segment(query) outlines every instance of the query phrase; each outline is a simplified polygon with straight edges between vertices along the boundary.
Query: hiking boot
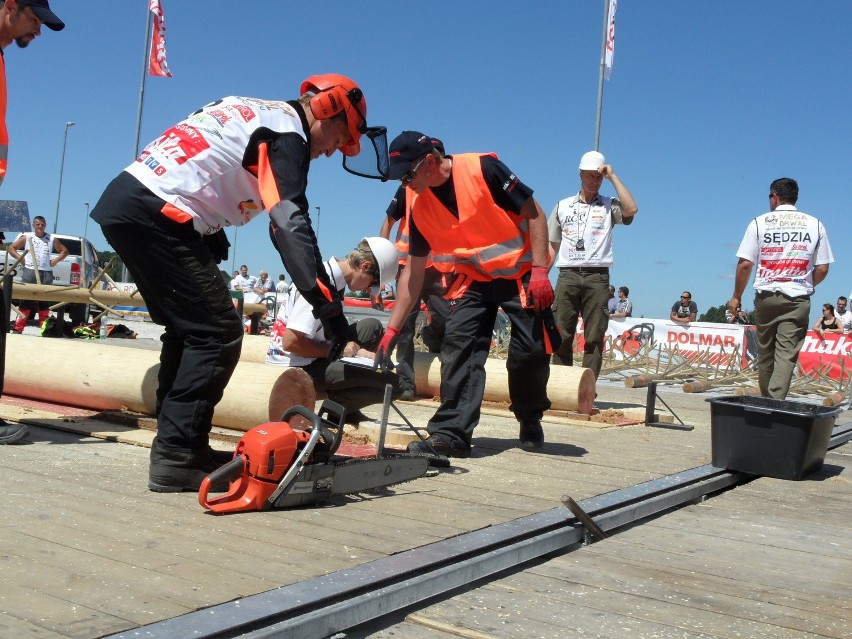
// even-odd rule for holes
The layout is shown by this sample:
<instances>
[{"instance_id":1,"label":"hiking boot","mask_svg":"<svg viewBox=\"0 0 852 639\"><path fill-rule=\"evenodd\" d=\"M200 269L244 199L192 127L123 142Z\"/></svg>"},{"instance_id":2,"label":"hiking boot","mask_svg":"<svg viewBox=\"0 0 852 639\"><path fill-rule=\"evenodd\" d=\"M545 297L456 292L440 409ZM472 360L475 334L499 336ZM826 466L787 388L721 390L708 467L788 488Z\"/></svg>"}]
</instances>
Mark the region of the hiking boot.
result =
<instances>
[{"instance_id":1,"label":"hiking boot","mask_svg":"<svg viewBox=\"0 0 852 639\"><path fill-rule=\"evenodd\" d=\"M519 436L521 447L525 450L531 450L540 449L544 443L544 435L540 420L527 420L520 422L520 429Z\"/></svg>"},{"instance_id":2,"label":"hiking boot","mask_svg":"<svg viewBox=\"0 0 852 639\"><path fill-rule=\"evenodd\" d=\"M21 424L10 424L1 419L0 420L0 445L12 444L20 441L26 438L29 432L28 426Z\"/></svg>"},{"instance_id":3,"label":"hiking boot","mask_svg":"<svg viewBox=\"0 0 852 639\"><path fill-rule=\"evenodd\" d=\"M425 440L419 441L414 441L408 444L407 450L409 453L433 456L438 455L446 457L469 458L471 454L471 447L457 440L445 436L437 435L432 435Z\"/></svg>"},{"instance_id":4,"label":"hiking boot","mask_svg":"<svg viewBox=\"0 0 852 639\"><path fill-rule=\"evenodd\" d=\"M208 447L199 451L176 449L168 449L161 446L155 437L151 448L148 487L150 491L166 493L181 492L197 492L205 477L232 459L232 454L223 462L224 454ZM210 492L221 492L227 490L228 482L212 486Z\"/></svg>"},{"instance_id":5,"label":"hiking boot","mask_svg":"<svg viewBox=\"0 0 852 639\"><path fill-rule=\"evenodd\" d=\"M416 394L414 389L407 389L403 390L401 394L398 398L398 400L408 402L416 400Z\"/></svg>"}]
</instances>

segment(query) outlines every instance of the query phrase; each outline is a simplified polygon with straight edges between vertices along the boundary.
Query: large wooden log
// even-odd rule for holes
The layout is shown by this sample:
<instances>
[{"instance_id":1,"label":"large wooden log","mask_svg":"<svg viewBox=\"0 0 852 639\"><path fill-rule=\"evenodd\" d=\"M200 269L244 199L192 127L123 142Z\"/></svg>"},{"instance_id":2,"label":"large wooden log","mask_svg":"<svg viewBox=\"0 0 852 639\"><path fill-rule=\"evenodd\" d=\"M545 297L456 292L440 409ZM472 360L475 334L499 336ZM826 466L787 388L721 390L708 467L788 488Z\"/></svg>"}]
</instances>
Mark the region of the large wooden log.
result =
<instances>
[{"instance_id":1,"label":"large wooden log","mask_svg":"<svg viewBox=\"0 0 852 639\"><path fill-rule=\"evenodd\" d=\"M12 289L12 295L13 299L78 303L90 303L92 299L104 305L111 306L145 307L145 303L141 295L126 293L121 291L96 289L89 291L86 287L70 286L60 286L19 283L15 282ZM266 305L255 303L244 303L244 313L248 315L266 312Z\"/></svg>"},{"instance_id":2,"label":"large wooden log","mask_svg":"<svg viewBox=\"0 0 852 639\"><path fill-rule=\"evenodd\" d=\"M127 410L152 416L155 411L159 351L126 347L96 340L52 339L32 336L9 334L7 338L4 393L98 410ZM317 399L312 380L302 369L284 368L240 361L214 413L213 425L240 430L246 430L271 420L278 420L286 409L294 405L303 405L313 410Z\"/></svg>"},{"instance_id":3,"label":"large wooden log","mask_svg":"<svg viewBox=\"0 0 852 639\"><path fill-rule=\"evenodd\" d=\"M571 366L554 366L550 366L550 374L547 390L548 397L551 402L551 409L573 411L585 414L591 414L596 394L594 372L590 369ZM416 351L414 365L418 395L440 397L440 363L438 355ZM506 360L490 358L485 363L486 379L484 401L509 402L508 381L508 372L506 368Z\"/></svg>"},{"instance_id":4,"label":"large wooden log","mask_svg":"<svg viewBox=\"0 0 852 639\"><path fill-rule=\"evenodd\" d=\"M589 369L579 367L551 366L547 391L554 410L576 411L585 414L591 414L595 397L595 381L593 372ZM440 395L440 365L437 355L421 352L415 352L415 378L418 395L425 397L436 397ZM508 374L505 367L505 360L491 358L486 361L486 383L484 400L488 401L501 402L509 402L508 383ZM246 335L243 341L241 361L261 363L265 360L269 337Z\"/></svg>"},{"instance_id":5,"label":"large wooden log","mask_svg":"<svg viewBox=\"0 0 852 639\"><path fill-rule=\"evenodd\" d=\"M595 397L595 379L592 371L581 367L551 366L548 387L548 395L554 410L576 411L585 414L591 414ZM418 395L425 397L440 396L440 365L435 354L416 352L415 357L415 377ZM509 402L508 377L504 359L488 359L486 363L486 386L484 399L488 401ZM259 363L264 362L268 343L268 337L245 335L243 342L241 360Z\"/></svg>"}]
</instances>

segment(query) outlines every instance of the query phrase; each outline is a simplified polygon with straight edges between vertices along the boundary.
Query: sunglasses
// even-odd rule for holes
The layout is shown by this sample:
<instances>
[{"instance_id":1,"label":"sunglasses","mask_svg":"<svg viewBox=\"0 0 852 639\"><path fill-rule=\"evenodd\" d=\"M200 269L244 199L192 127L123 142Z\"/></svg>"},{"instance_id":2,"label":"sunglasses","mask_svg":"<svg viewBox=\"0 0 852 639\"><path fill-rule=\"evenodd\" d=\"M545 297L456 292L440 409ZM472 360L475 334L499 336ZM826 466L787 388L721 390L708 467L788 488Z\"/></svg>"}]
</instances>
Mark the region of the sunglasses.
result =
<instances>
[{"instance_id":1,"label":"sunglasses","mask_svg":"<svg viewBox=\"0 0 852 639\"><path fill-rule=\"evenodd\" d=\"M418 171L421 166L425 161L428 155L424 155L420 160L414 167L403 175L400 179L403 184L408 184L415 178Z\"/></svg>"}]
</instances>

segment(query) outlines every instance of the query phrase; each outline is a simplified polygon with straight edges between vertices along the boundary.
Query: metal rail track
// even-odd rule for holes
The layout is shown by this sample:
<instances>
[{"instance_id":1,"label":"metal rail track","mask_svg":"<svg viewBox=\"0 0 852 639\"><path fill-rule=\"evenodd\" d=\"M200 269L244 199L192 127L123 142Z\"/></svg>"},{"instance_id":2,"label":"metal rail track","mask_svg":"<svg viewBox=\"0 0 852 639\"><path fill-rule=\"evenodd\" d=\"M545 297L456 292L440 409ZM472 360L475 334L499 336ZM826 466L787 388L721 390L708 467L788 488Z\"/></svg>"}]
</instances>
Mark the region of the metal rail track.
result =
<instances>
[{"instance_id":1,"label":"metal rail track","mask_svg":"<svg viewBox=\"0 0 852 639\"><path fill-rule=\"evenodd\" d=\"M328 637L510 569L518 569L527 563L557 552L569 552L590 542L589 532L566 508L560 507L407 551L355 567L112 635L103 639L171 639L177 637L201 639L311 639ZM756 476L706 465L583 500L578 504L604 532L613 531L687 504L700 502L708 496L751 480ZM852 440L852 424L834 428L829 445L830 450Z\"/></svg>"}]
</instances>

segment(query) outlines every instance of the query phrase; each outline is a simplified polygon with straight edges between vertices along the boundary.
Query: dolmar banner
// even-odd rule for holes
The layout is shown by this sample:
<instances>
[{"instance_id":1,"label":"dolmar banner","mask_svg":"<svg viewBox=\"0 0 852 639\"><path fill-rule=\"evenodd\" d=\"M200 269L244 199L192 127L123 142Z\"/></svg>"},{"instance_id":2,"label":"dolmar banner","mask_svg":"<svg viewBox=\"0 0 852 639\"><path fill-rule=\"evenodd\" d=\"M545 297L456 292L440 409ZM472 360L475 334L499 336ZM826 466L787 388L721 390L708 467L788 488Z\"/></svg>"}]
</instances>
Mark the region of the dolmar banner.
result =
<instances>
[{"instance_id":1,"label":"dolmar banner","mask_svg":"<svg viewBox=\"0 0 852 639\"><path fill-rule=\"evenodd\" d=\"M680 324L670 320L647 318L615 318L609 320L607 331L608 340L614 350L627 354L637 353L644 346L656 347L669 354L676 352L681 356L690 359L701 359L701 365L714 367L736 365L746 368L756 355L756 344L754 340L753 327L740 325L694 322L690 324Z\"/></svg>"}]
</instances>

